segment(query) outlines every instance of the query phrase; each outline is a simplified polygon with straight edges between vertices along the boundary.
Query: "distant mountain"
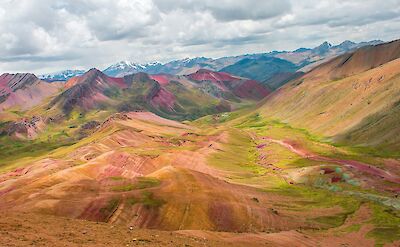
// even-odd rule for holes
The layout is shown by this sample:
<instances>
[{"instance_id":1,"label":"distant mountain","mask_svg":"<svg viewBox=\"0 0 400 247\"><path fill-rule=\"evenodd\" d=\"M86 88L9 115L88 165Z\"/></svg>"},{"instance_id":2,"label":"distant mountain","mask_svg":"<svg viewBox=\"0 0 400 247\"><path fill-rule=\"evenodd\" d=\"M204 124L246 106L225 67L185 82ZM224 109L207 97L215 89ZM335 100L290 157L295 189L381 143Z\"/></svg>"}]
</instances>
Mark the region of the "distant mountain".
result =
<instances>
[{"instance_id":1,"label":"distant mountain","mask_svg":"<svg viewBox=\"0 0 400 247\"><path fill-rule=\"evenodd\" d=\"M51 103L51 105L59 105L64 113L70 113L73 109L77 107L83 110L91 109L98 106L100 103L108 100L107 92L113 93L112 92L120 88L126 88L127 86L122 78L112 78L107 76L100 71L93 68L81 76L72 78L68 81L65 85L66 90L56 97Z\"/></svg>"},{"instance_id":2,"label":"distant mountain","mask_svg":"<svg viewBox=\"0 0 400 247\"><path fill-rule=\"evenodd\" d=\"M301 68L305 66L310 65L308 70L312 67L314 67L319 64L318 61L326 61L329 59L347 52L349 52L364 46L373 45L383 43L383 41L377 40L366 42L357 43L347 40L337 45L333 45L326 41L319 45L311 49L307 48L300 48L296 50L292 51L287 51L279 52L275 54L268 54L272 56L287 60L295 64Z\"/></svg>"},{"instance_id":3,"label":"distant mountain","mask_svg":"<svg viewBox=\"0 0 400 247\"><path fill-rule=\"evenodd\" d=\"M112 65L102 71L107 75L117 77L122 77L126 75L142 72L150 74L160 74L164 73L166 74L183 75L193 73L199 69L204 68L212 70L218 70L226 65L220 62L215 62L215 60L210 58L200 57L191 59L187 58L179 60L174 60L164 64L158 62L143 64L138 64L127 61L123 61Z\"/></svg>"},{"instance_id":4,"label":"distant mountain","mask_svg":"<svg viewBox=\"0 0 400 247\"><path fill-rule=\"evenodd\" d=\"M83 75L71 78L64 85L65 90L53 99L50 103L49 108L61 110L64 114L69 115L72 111L86 112L96 109L115 111L127 111L146 110L168 118L177 119L192 119L209 114L234 110L242 104L258 101L271 92L259 82L222 73L203 69L186 76L179 76L167 74L161 74L151 75L141 72L120 77L111 77L96 69L91 69ZM126 68L125 64L121 64L121 68Z\"/></svg>"},{"instance_id":5,"label":"distant mountain","mask_svg":"<svg viewBox=\"0 0 400 247\"><path fill-rule=\"evenodd\" d=\"M278 89L280 87L290 81L298 78L304 74L304 72L278 72L280 73L276 73L271 77L263 81L262 84L263 84L274 90Z\"/></svg>"},{"instance_id":6,"label":"distant mountain","mask_svg":"<svg viewBox=\"0 0 400 247\"><path fill-rule=\"evenodd\" d=\"M10 108L25 109L35 105L45 98L57 92L61 85L62 84L56 83L49 83L45 81L40 80L33 74L27 73L23 73L11 74L5 73L0 76L0 111L5 110Z\"/></svg>"},{"instance_id":7,"label":"distant mountain","mask_svg":"<svg viewBox=\"0 0 400 247\"><path fill-rule=\"evenodd\" d=\"M281 73L285 74L289 72L294 73L298 70L305 72L309 71L314 67L334 57L361 47L369 45L375 45L384 42L379 40L357 43L347 40L338 45L333 45L328 42L324 42L320 45L314 48L300 48L293 51L275 51L267 53L249 54L245 54L237 56L231 56L214 59L205 57L186 58L178 60L174 60L163 64L158 62L142 64L124 61L111 65L103 71L106 75L113 77L122 77L131 74L142 72L149 74L161 74L186 75L194 73L200 69L206 69L216 71L226 71L235 75L242 76L256 80L267 81ZM68 70L44 75L38 77L48 81L65 81L75 76L81 75L85 72L81 70ZM274 87L280 83L273 82ZM268 65L268 69L263 67ZM286 63L282 61L286 59Z\"/></svg>"},{"instance_id":8,"label":"distant mountain","mask_svg":"<svg viewBox=\"0 0 400 247\"><path fill-rule=\"evenodd\" d=\"M208 69L215 70L215 68L214 64L212 64L213 59L209 58L202 57L198 57L196 58L191 58L193 59L188 58L177 60L172 61L165 64L157 71L147 71L147 72L152 74L159 73L165 73L178 75L182 75L189 74L195 72L199 69L204 68Z\"/></svg>"},{"instance_id":9,"label":"distant mountain","mask_svg":"<svg viewBox=\"0 0 400 247\"><path fill-rule=\"evenodd\" d=\"M152 71L158 72L158 71L162 66L162 64L158 62L149 63L145 64L138 64L127 61L122 61L117 63L110 66L104 70L103 71L106 75L114 77L122 77L126 75L132 74L140 72L144 72L148 73Z\"/></svg>"},{"instance_id":10,"label":"distant mountain","mask_svg":"<svg viewBox=\"0 0 400 247\"><path fill-rule=\"evenodd\" d=\"M77 76L84 74L86 72L83 70L65 70L63 71L62 71L46 74L39 75L38 78L43 80L50 81L66 81L71 78Z\"/></svg>"},{"instance_id":11,"label":"distant mountain","mask_svg":"<svg viewBox=\"0 0 400 247\"><path fill-rule=\"evenodd\" d=\"M187 76L190 80L195 81L201 83L210 83L218 88L223 92L230 92L237 97L251 99L255 100L259 100L263 98L269 94L270 90L262 85L260 82L254 80L250 80L246 78L242 78L236 77L224 72L216 72L204 69L201 69L194 73Z\"/></svg>"},{"instance_id":12,"label":"distant mountain","mask_svg":"<svg viewBox=\"0 0 400 247\"><path fill-rule=\"evenodd\" d=\"M337 56L354 50L364 46L380 44L383 41L374 41L359 43L355 43L347 40L338 45L335 46L327 42L324 42L320 45L312 49L304 48L300 48L294 51L290 52L285 51L281 52L277 51L260 55L255 54L246 56L237 62L222 69L221 70L232 74L262 81L273 90L283 85L291 79L293 79L300 75L303 70L305 72L310 70L314 67Z\"/></svg>"},{"instance_id":13,"label":"distant mountain","mask_svg":"<svg viewBox=\"0 0 400 247\"><path fill-rule=\"evenodd\" d=\"M251 59L245 58L234 64L226 67L221 70L221 71L248 78L261 81L265 81L273 76L278 73L289 72L295 72L298 68L296 65L286 60L278 58L266 56L261 57L256 59Z\"/></svg>"}]
</instances>

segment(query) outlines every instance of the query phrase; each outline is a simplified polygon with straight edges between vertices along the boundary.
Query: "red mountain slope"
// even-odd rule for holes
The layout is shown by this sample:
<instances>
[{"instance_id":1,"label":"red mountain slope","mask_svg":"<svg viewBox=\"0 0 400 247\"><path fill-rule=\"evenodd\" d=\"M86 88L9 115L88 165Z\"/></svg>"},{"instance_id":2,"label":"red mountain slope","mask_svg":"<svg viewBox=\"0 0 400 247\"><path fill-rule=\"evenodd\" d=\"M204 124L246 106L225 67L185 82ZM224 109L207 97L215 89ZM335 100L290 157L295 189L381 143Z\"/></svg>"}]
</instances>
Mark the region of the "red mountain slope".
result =
<instances>
[{"instance_id":1,"label":"red mountain slope","mask_svg":"<svg viewBox=\"0 0 400 247\"><path fill-rule=\"evenodd\" d=\"M232 91L234 95L243 98L258 100L263 98L272 92L267 88L257 81L239 77L234 76L224 72L216 72L204 69L201 69L194 73L187 76L190 80L200 82L210 82L216 86L220 89L224 91Z\"/></svg>"},{"instance_id":2,"label":"red mountain slope","mask_svg":"<svg viewBox=\"0 0 400 247\"><path fill-rule=\"evenodd\" d=\"M25 73L9 74L7 73L0 76L0 111L13 107L19 107L23 109L26 109L37 104L47 97L53 94L61 87L61 83L50 83L43 81L39 80L34 74Z\"/></svg>"},{"instance_id":3,"label":"red mountain slope","mask_svg":"<svg viewBox=\"0 0 400 247\"><path fill-rule=\"evenodd\" d=\"M78 77L73 78L68 81L65 86L66 90L58 96L52 101L52 105L60 104L64 112L69 112L76 106L77 106L83 109L89 109L94 107L99 103L110 100L110 99L107 95L106 91L114 88L119 89L127 88L128 86L125 82L123 78L115 78L109 77L104 74L100 71L96 69L91 69L83 75Z\"/></svg>"}]
</instances>

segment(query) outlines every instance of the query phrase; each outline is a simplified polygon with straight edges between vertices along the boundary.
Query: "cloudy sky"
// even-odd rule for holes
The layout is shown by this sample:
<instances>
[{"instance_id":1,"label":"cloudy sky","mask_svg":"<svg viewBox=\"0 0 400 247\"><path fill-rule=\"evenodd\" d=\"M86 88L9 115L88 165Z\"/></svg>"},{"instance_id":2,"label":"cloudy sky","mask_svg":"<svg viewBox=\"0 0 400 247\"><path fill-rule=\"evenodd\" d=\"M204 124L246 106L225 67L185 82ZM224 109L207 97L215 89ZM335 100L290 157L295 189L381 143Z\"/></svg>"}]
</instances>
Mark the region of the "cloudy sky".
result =
<instances>
[{"instance_id":1,"label":"cloudy sky","mask_svg":"<svg viewBox=\"0 0 400 247\"><path fill-rule=\"evenodd\" d=\"M170 60L196 56L217 57L247 53L265 52L275 50L290 50L302 47L313 47L326 40L335 44L347 39L359 42L375 39L381 39L387 41L400 38L400 0L245 0L64 0L0 0L0 72L29 72L40 73L72 68L84 69L94 67L103 68L122 59L140 63L156 61L166 62Z\"/></svg>"}]
</instances>

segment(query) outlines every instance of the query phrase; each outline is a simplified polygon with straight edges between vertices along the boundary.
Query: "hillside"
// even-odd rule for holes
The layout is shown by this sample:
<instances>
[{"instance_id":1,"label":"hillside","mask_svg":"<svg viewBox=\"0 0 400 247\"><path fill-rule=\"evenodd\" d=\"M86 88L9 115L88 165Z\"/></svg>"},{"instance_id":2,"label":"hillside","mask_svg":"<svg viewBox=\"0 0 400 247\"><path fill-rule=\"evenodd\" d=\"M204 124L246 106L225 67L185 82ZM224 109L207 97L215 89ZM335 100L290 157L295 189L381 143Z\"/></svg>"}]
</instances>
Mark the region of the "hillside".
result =
<instances>
[{"instance_id":1,"label":"hillside","mask_svg":"<svg viewBox=\"0 0 400 247\"><path fill-rule=\"evenodd\" d=\"M57 233L61 229L80 232L84 226L88 235L96 235L92 231L103 231L103 223L94 228L90 222L71 220L76 227L67 222L60 227L55 216L106 223L117 231L127 229L140 235L141 240L151 231L138 228L165 230L188 237L198 237L212 244L219 241L233 245L275 244L313 246L319 243L328 244L332 242L350 245L359 244L389 243L397 240L399 225L392 207L398 209L400 204L391 196L396 192L400 177L398 171L387 172L387 166L376 167L369 165L381 160L370 157L367 163L359 157L348 156L346 150L313 141L303 132L246 111L208 116L189 124L185 124L165 119L148 112L118 113L101 122L88 137L68 146L59 148L47 153L15 161L4 167L0 179L0 209L8 215L10 221L19 222L12 216L22 213L34 220L39 215L51 215L45 218ZM156 240L152 237L146 237L148 245ZM27 231L43 232L30 226ZM166 237L160 233L161 242ZM352 196L346 193L360 193ZM25 220L22 225L30 224ZM101 238L94 241L106 241ZM387 231L380 231L383 226ZM354 224L360 226L353 229Z\"/></svg>"},{"instance_id":2,"label":"hillside","mask_svg":"<svg viewBox=\"0 0 400 247\"><path fill-rule=\"evenodd\" d=\"M51 101L50 107L62 109L64 113L69 114L74 110L86 112L98 108L107 109L114 111L148 110L169 118L178 119L191 119L205 115L222 111L229 111L238 107L242 103L259 100L268 95L269 91L258 82L235 77L228 74L222 74L224 78L213 77L219 74L208 70L200 71L185 77L179 77L166 74L152 75L141 73L129 75L122 78L109 77L100 71L92 68L82 76L74 77L67 81L65 85L65 90ZM201 78L197 76L201 73L208 76Z\"/></svg>"},{"instance_id":3,"label":"hillside","mask_svg":"<svg viewBox=\"0 0 400 247\"><path fill-rule=\"evenodd\" d=\"M38 79L35 75L26 73L11 74L5 73L0 76L0 112L11 108L15 108L15 110L25 110L39 103L44 99L54 94L62 87L61 83L49 83Z\"/></svg>"},{"instance_id":4,"label":"hillside","mask_svg":"<svg viewBox=\"0 0 400 247\"><path fill-rule=\"evenodd\" d=\"M46 97L42 97L24 110L17 104L2 112L0 124L0 209L4 216L0 220L0 241L19 246L29 245L114 246L124 245L261 246L398 246L400 239L400 169L399 140L400 98L400 64L399 41L365 47L333 59L316 67L307 73L279 72L267 80L275 91L252 79L202 68L186 75L136 73L114 78L94 68L59 85L39 80L32 74L2 76L0 81L6 96L28 89L37 84L63 86ZM320 54L330 54L332 45L324 44L317 49ZM298 52L311 52L301 48Z\"/></svg>"},{"instance_id":5,"label":"hillside","mask_svg":"<svg viewBox=\"0 0 400 247\"><path fill-rule=\"evenodd\" d=\"M399 130L397 125L393 125L398 113L399 90L400 70L400 40L388 43L365 47L354 52L340 56L315 68L308 73L281 88L268 98L260 109L265 115L275 117L301 128L308 129L319 135L330 136L334 139L364 146L378 147L381 151L390 150L398 154L398 142L397 136L392 134Z\"/></svg>"},{"instance_id":6,"label":"hillside","mask_svg":"<svg viewBox=\"0 0 400 247\"><path fill-rule=\"evenodd\" d=\"M288 61L282 59L271 57L264 56L256 59L243 59L236 63L232 65L225 67L221 71L248 78L250 78L261 81L264 81L270 78L279 73L292 72L294 73L298 68L292 63Z\"/></svg>"}]
</instances>

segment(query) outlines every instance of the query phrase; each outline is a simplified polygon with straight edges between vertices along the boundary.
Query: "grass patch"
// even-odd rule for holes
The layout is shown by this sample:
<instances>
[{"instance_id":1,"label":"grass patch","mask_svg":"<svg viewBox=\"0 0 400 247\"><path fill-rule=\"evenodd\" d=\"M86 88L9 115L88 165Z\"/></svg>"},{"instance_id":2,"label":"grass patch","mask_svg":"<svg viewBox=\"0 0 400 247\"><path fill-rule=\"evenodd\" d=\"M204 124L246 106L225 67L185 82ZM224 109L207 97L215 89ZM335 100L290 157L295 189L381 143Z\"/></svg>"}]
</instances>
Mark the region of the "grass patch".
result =
<instances>
[{"instance_id":1,"label":"grass patch","mask_svg":"<svg viewBox=\"0 0 400 247\"><path fill-rule=\"evenodd\" d=\"M305 129L300 128L296 128L287 123L281 121L277 119L266 118L257 112L240 119L240 121L235 121L234 126L237 128L254 132L261 136L268 136L275 139L289 139L294 140L305 148L311 151L328 157L350 160L355 160L372 164L378 166L382 163L380 157L394 157L392 153L380 153L376 149L369 147L357 147L344 145L333 142L331 138L326 137L312 133Z\"/></svg>"},{"instance_id":2,"label":"grass patch","mask_svg":"<svg viewBox=\"0 0 400 247\"><path fill-rule=\"evenodd\" d=\"M249 136L245 133L241 131L233 129L229 134L229 139L228 143L223 143L223 150L215 153L209 158L209 164L219 169L234 173L238 176L246 177L250 177L263 174L266 172L266 169L256 163L257 155L257 151L255 147L255 144Z\"/></svg>"},{"instance_id":3,"label":"grass patch","mask_svg":"<svg viewBox=\"0 0 400 247\"><path fill-rule=\"evenodd\" d=\"M132 184L128 184L120 185L112 187L112 190L118 192L125 192L138 189L142 189L154 187L159 185L160 184L160 180L150 177L138 177L136 183Z\"/></svg>"},{"instance_id":4,"label":"grass patch","mask_svg":"<svg viewBox=\"0 0 400 247\"><path fill-rule=\"evenodd\" d=\"M71 145L75 143L73 140L61 140L57 142L55 141L48 142L35 140L16 140L6 136L1 138L0 139L0 171L7 169L8 165L19 159L27 157L38 157L58 148Z\"/></svg>"},{"instance_id":5,"label":"grass patch","mask_svg":"<svg viewBox=\"0 0 400 247\"><path fill-rule=\"evenodd\" d=\"M147 209L158 208L165 204L165 201L161 199L157 198L155 198L152 192L147 191L143 191L140 198L132 197L128 198L126 202L127 202L128 205L132 206L139 203L144 205Z\"/></svg>"},{"instance_id":6,"label":"grass patch","mask_svg":"<svg viewBox=\"0 0 400 247\"><path fill-rule=\"evenodd\" d=\"M361 228L361 224L354 224L352 225L347 227L341 230L341 232L348 233L354 232L358 232Z\"/></svg>"},{"instance_id":7,"label":"grass patch","mask_svg":"<svg viewBox=\"0 0 400 247\"><path fill-rule=\"evenodd\" d=\"M360 207L361 200L351 196L335 193L322 189L310 187L303 185L290 186L288 185L283 185L274 189L270 189L269 191L299 199L302 199L306 201L309 208L326 208L330 207L339 206L343 208L343 210L349 213L353 213ZM293 203L297 203L295 199Z\"/></svg>"},{"instance_id":8,"label":"grass patch","mask_svg":"<svg viewBox=\"0 0 400 247\"><path fill-rule=\"evenodd\" d=\"M314 219L315 221L323 224L330 228L334 227L338 227L342 225L346 219L347 218L347 214L337 214L339 215L327 216L323 216L315 218Z\"/></svg>"},{"instance_id":9,"label":"grass patch","mask_svg":"<svg viewBox=\"0 0 400 247\"><path fill-rule=\"evenodd\" d=\"M135 204L141 202L139 201L141 200L134 197L130 197L132 198L128 198L127 201L128 205L132 205L131 206Z\"/></svg>"},{"instance_id":10,"label":"grass patch","mask_svg":"<svg viewBox=\"0 0 400 247\"><path fill-rule=\"evenodd\" d=\"M156 208L160 207L161 206L165 203L165 201L161 199L155 198L152 192L145 191L142 193L142 197L140 201L147 209Z\"/></svg>"},{"instance_id":11,"label":"grass patch","mask_svg":"<svg viewBox=\"0 0 400 247\"><path fill-rule=\"evenodd\" d=\"M135 186L132 184L129 184L125 185L120 185L112 187L112 190L116 192L125 192L130 191L135 189Z\"/></svg>"},{"instance_id":12,"label":"grass patch","mask_svg":"<svg viewBox=\"0 0 400 247\"><path fill-rule=\"evenodd\" d=\"M306 210L311 211L315 208L332 208L338 206L342 208L342 212L336 214L309 219L313 221L324 224L328 228L341 226L345 221L347 217L355 212L361 204L361 200L357 199L357 198L328 191L327 190L300 185L292 186L285 185L272 189L268 189L267 191L293 198L292 202L290 206L292 210L297 210L301 211Z\"/></svg>"},{"instance_id":13,"label":"grass patch","mask_svg":"<svg viewBox=\"0 0 400 247\"><path fill-rule=\"evenodd\" d=\"M367 237L375 238L376 242L376 246L383 246L384 244L393 242L400 239L400 211L379 205L380 204L372 204L371 209L372 207L373 213L371 223L375 224L375 228L367 234Z\"/></svg>"}]
</instances>

